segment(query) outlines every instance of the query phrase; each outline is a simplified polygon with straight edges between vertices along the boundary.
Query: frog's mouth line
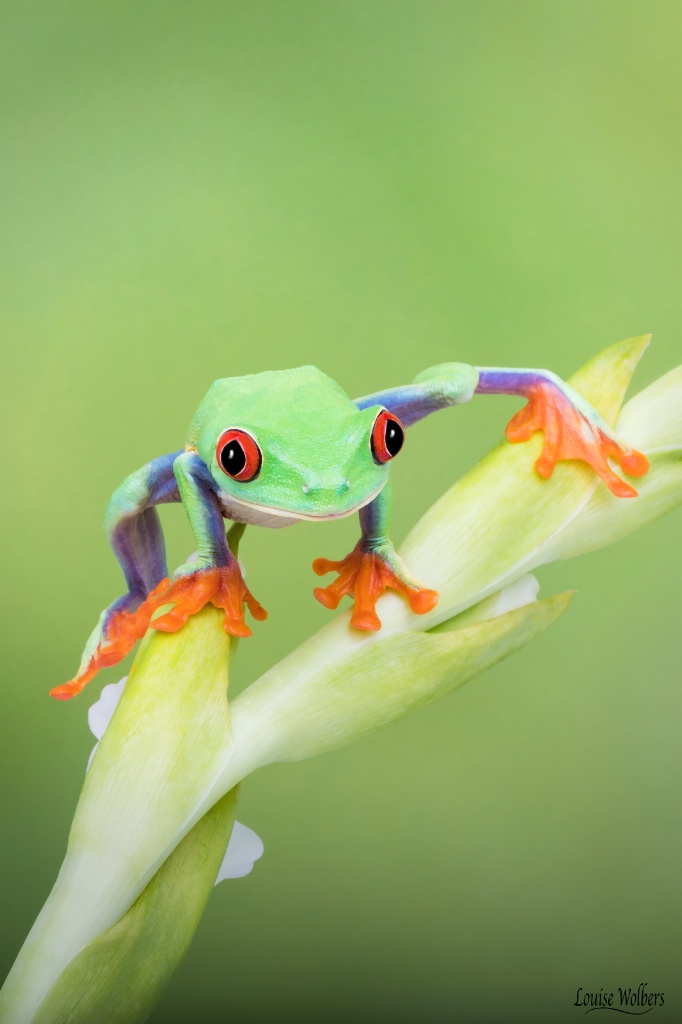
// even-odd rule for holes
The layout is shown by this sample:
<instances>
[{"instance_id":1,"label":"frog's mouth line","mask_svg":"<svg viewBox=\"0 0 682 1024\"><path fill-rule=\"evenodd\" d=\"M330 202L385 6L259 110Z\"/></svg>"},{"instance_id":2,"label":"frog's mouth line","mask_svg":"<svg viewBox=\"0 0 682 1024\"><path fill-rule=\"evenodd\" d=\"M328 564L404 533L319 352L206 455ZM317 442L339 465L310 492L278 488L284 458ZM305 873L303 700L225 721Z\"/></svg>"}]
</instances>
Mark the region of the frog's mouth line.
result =
<instances>
[{"instance_id":1,"label":"frog's mouth line","mask_svg":"<svg viewBox=\"0 0 682 1024\"><path fill-rule=\"evenodd\" d=\"M230 493L221 490L220 497L225 499L225 504L244 508L281 518L320 522L334 520L348 517L354 514L374 500L383 488L386 482L382 482L380 486L364 500L343 512L324 515L315 515L277 508L272 506L250 502L236 497Z\"/></svg>"}]
</instances>

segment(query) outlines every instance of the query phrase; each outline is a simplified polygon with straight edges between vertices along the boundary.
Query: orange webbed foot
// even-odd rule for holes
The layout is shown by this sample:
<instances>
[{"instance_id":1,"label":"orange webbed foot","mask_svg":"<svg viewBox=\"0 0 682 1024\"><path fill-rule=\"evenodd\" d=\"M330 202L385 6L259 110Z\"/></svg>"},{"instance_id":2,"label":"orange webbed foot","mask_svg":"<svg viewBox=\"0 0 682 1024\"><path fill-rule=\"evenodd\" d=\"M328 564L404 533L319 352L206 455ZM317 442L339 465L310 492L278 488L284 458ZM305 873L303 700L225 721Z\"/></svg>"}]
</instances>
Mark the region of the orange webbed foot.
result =
<instances>
[{"instance_id":1,"label":"orange webbed foot","mask_svg":"<svg viewBox=\"0 0 682 1024\"><path fill-rule=\"evenodd\" d=\"M267 613L246 587L238 564L235 560L226 566L210 567L180 576L171 585L161 600L157 600L155 607L173 603L173 608L150 623L151 627L164 632L175 632L187 622L188 618L210 603L224 611L223 629L232 636L244 638L252 635L252 631L245 622L243 607L245 603L254 619L261 621L267 619Z\"/></svg>"},{"instance_id":2,"label":"orange webbed foot","mask_svg":"<svg viewBox=\"0 0 682 1024\"><path fill-rule=\"evenodd\" d=\"M544 432L543 451L535 463L536 470L544 478L550 478L557 461L579 459L590 465L616 497L636 497L638 492L611 469L608 459L614 459L629 476L641 477L649 470L649 462L645 455L622 444L594 414L594 418L579 409L559 387L548 381L535 384L529 389L528 404L511 419L506 430L507 439L513 443L527 441L537 429Z\"/></svg>"},{"instance_id":3,"label":"orange webbed foot","mask_svg":"<svg viewBox=\"0 0 682 1024\"><path fill-rule=\"evenodd\" d=\"M255 620L267 619L267 613L246 587L236 560L227 566L202 569L179 577L171 583L167 577L156 586L135 611L116 610L109 615L93 653L84 661L78 674L74 679L51 690L50 695L61 700L67 700L78 694L101 668L111 666L122 660L151 627L164 632L176 632L187 622L188 618L209 603L225 611L223 626L226 632L237 637L249 637L252 630L245 624L243 606L245 602ZM152 621L153 613L163 606L173 604L173 608Z\"/></svg>"},{"instance_id":4,"label":"orange webbed foot","mask_svg":"<svg viewBox=\"0 0 682 1024\"><path fill-rule=\"evenodd\" d=\"M375 610L376 602L386 589L394 590L406 598L412 611L418 614L425 614L434 608L439 597L438 592L424 588L415 582L409 583L402 573L397 555L392 558L393 566L378 552L364 550L361 540L347 557L337 562L320 557L313 562L313 571L320 576L332 571L339 572L338 580L323 588L316 588L313 592L317 600L329 609L335 610L343 596L353 594L354 606L350 624L357 629L375 631L381 629L381 622Z\"/></svg>"}]
</instances>

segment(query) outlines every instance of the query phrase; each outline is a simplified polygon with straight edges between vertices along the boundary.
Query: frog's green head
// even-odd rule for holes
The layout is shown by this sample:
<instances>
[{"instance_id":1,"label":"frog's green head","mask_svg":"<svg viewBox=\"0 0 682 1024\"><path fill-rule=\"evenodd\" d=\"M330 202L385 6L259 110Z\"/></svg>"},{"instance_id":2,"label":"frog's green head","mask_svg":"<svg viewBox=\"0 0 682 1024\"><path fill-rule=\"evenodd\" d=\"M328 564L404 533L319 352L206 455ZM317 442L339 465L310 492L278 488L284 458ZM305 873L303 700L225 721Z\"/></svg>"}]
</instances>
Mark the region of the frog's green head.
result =
<instances>
[{"instance_id":1,"label":"frog's green head","mask_svg":"<svg viewBox=\"0 0 682 1024\"><path fill-rule=\"evenodd\" d=\"M201 404L189 433L188 446L195 448L221 490L232 498L271 514L316 519L334 518L348 515L370 502L387 481L390 461L402 446L403 432L399 421L378 407L359 410L336 383L311 365L292 370L266 372L250 376L216 381Z\"/></svg>"}]
</instances>

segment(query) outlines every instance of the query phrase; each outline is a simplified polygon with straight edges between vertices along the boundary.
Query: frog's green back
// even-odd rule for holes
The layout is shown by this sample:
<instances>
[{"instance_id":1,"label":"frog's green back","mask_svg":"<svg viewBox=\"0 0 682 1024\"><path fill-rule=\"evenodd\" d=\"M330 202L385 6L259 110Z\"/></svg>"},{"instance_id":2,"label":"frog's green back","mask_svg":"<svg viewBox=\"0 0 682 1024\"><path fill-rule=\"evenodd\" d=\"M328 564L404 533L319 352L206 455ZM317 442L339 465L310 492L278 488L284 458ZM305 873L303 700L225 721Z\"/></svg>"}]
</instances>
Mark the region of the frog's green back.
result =
<instances>
[{"instance_id":1,"label":"frog's green back","mask_svg":"<svg viewBox=\"0 0 682 1024\"><path fill-rule=\"evenodd\" d=\"M357 408L338 383L311 364L293 369L269 371L237 377L218 379L212 384L200 405L190 427L187 440L188 446L195 446L204 427L216 417L227 416L230 420L257 423L267 430L279 431L288 419L295 419L296 423L316 431L326 425L320 422L322 415L331 419L344 418L357 413Z\"/></svg>"}]
</instances>

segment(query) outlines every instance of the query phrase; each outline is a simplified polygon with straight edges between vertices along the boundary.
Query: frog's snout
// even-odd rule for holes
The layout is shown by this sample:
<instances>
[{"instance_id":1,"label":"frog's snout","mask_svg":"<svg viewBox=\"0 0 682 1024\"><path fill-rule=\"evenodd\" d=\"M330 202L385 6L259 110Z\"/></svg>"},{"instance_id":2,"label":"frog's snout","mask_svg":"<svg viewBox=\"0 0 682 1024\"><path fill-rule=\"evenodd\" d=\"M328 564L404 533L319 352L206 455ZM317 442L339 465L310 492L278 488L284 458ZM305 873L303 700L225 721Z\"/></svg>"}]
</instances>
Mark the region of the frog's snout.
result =
<instances>
[{"instance_id":1,"label":"frog's snout","mask_svg":"<svg viewBox=\"0 0 682 1024\"><path fill-rule=\"evenodd\" d=\"M334 478L309 476L304 477L302 483L302 490L304 494L314 497L329 497L342 496L350 489L351 485L350 480L346 477L340 477L335 475Z\"/></svg>"}]
</instances>

